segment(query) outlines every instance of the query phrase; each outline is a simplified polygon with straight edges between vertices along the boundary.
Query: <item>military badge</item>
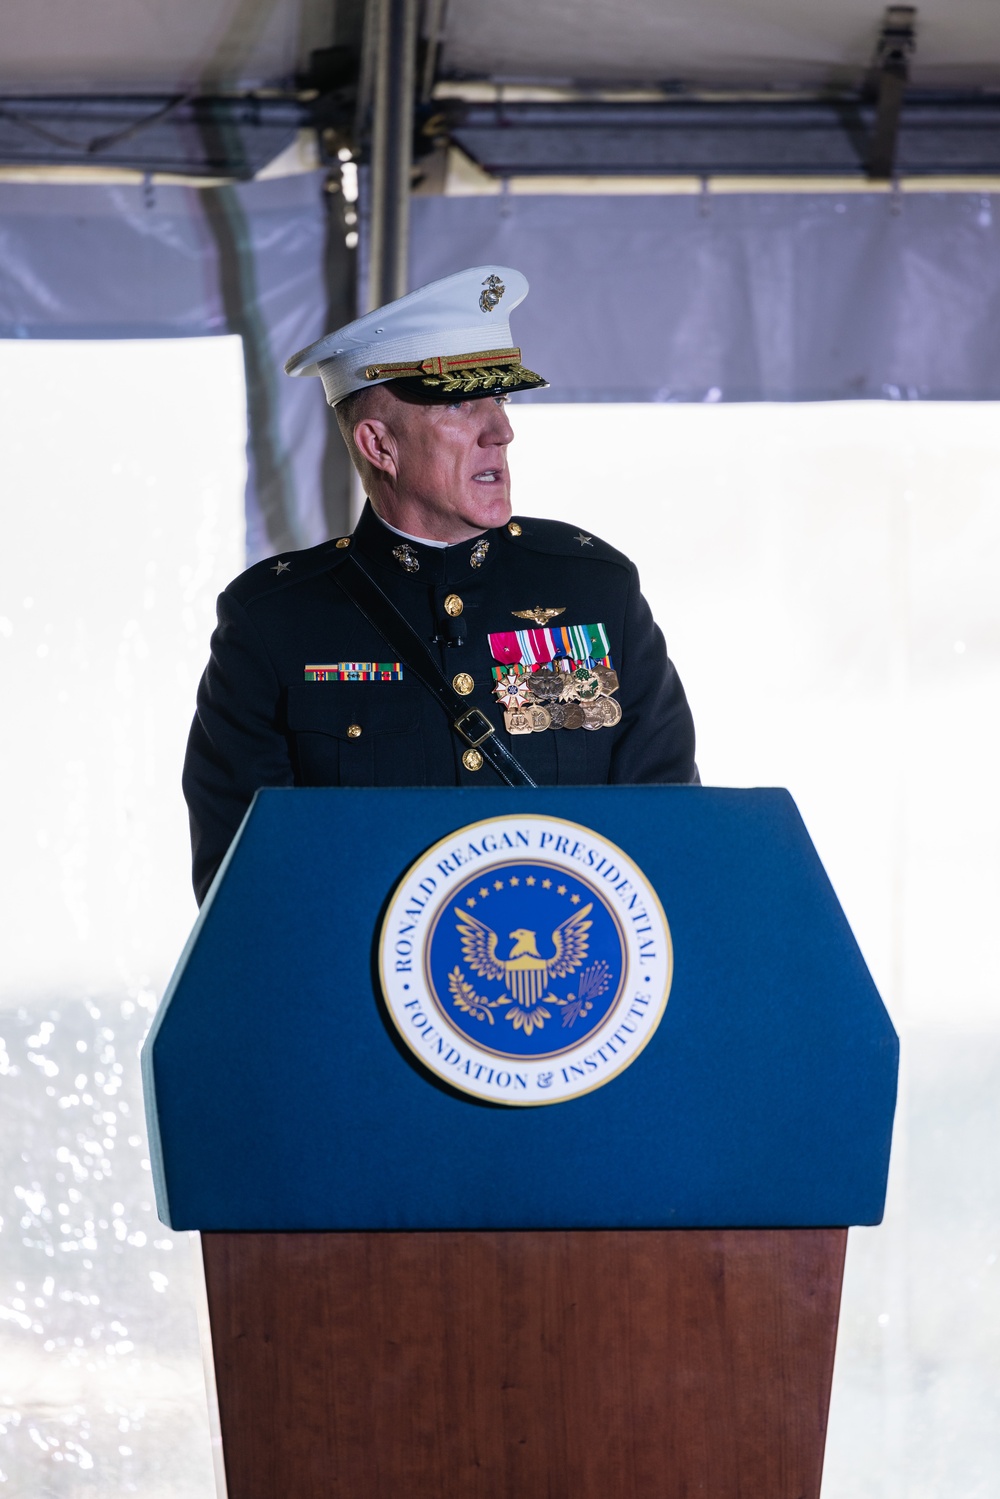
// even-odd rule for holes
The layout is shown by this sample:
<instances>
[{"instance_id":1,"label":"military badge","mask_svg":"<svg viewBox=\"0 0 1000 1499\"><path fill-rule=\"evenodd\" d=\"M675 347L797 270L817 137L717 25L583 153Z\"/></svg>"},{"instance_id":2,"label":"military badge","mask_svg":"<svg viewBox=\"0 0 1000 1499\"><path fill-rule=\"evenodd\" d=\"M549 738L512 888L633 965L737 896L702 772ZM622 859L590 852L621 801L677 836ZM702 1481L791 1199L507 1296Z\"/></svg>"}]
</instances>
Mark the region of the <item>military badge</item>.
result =
<instances>
[{"instance_id":1,"label":"military badge","mask_svg":"<svg viewBox=\"0 0 1000 1499\"><path fill-rule=\"evenodd\" d=\"M508 733L515 735L532 733L531 719L527 713L518 708L507 710L504 714L504 722Z\"/></svg>"},{"instance_id":2,"label":"military badge","mask_svg":"<svg viewBox=\"0 0 1000 1499\"><path fill-rule=\"evenodd\" d=\"M418 556L409 544L404 543L392 549L392 555L406 572L414 573L420 569L420 564Z\"/></svg>"},{"instance_id":3,"label":"military badge","mask_svg":"<svg viewBox=\"0 0 1000 1499\"><path fill-rule=\"evenodd\" d=\"M549 627L542 621L564 611L541 607L513 612L519 617L533 619L540 628L524 631L500 632L489 635L491 654L500 665L494 668L495 693L505 710L505 726L510 734L541 732L549 728L573 730L581 728L592 730L614 727L622 718L622 709L612 698L620 683L612 666L607 631L603 624Z\"/></svg>"},{"instance_id":4,"label":"military badge","mask_svg":"<svg viewBox=\"0 0 1000 1499\"><path fill-rule=\"evenodd\" d=\"M490 312L498 305L505 292L506 288L500 277L495 274L491 274L481 283L484 289L481 293L479 299L480 308L484 312Z\"/></svg>"},{"instance_id":5,"label":"military badge","mask_svg":"<svg viewBox=\"0 0 1000 1499\"><path fill-rule=\"evenodd\" d=\"M504 722L508 732L514 734L541 732L552 725L552 716L544 707L530 702L521 707L504 712Z\"/></svg>"},{"instance_id":6,"label":"military badge","mask_svg":"<svg viewBox=\"0 0 1000 1499\"><path fill-rule=\"evenodd\" d=\"M532 1105L560 1102L608 1082L632 1062L656 1031L669 994L673 961L669 928L655 891L627 853L589 829L550 817L509 815L462 828L424 854L404 875L390 902L379 938L380 979L390 1015L406 1044L431 1071L463 1092L498 1103Z\"/></svg>"},{"instance_id":7,"label":"military badge","mask_svg":"<svg viewBox=\"0 0 1000 1499\"><path fill-rule=\"evenodd\" d=\"M511 611L514 617L532 621L539 626L545 626L554 618L564 613L565 607L552 607L536 606L530 609Z\"/></svg>"},{"instance_id":8,"label":"military badge","mask_svg":"<svg viewBox=\"0 0 1000 1499\"><path fill-rule=\"evenodd\" d=\"M380 681L402 681L403 671L401 662L375 662L359 661L318 664L307 664L304 668L304 681L309 682Z\"/></svg>"},{"instance_id":9,"label":"military badge","mask_svg":"<svg viewBox=\"0 0 1000 1499\"><path fill-rule=\"evenodd\" d=\"M502 673L495 681L494 692L501 706L506 709L519 709L529 700L529 689L526 681L515 668Z\"/></svg>"}]
</instances>

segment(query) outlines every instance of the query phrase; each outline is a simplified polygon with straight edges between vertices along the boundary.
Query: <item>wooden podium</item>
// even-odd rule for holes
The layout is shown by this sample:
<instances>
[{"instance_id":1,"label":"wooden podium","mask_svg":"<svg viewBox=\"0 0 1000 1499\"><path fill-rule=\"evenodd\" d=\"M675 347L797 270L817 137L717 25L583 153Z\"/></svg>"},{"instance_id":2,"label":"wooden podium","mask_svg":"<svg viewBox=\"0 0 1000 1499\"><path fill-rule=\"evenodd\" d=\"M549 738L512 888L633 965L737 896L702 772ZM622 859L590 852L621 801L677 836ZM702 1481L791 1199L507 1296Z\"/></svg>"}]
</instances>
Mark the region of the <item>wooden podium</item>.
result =
<instances>
[{"instance_id":1,"label":"wooden podium","mask_svg":"<svg viewBox=\"0 0 1000 1499\"><path fill-rule=\"evenodd\" d=\"M143 1062L159 1212L165 1223L201 1229L229 1499L727 1499L818 1499L848 1224L881 1219L895 1094L897 1040L788 794L660 787L541 790L260 792L203 911L144 1049ZM677 962L664 1020L638 1059L604 1087L557 1106L518 1109L482 1105L433 1079L395 1037L374 990L372 946L389 893L417 854L454 829L528 808L613 836L652 880L669 918Z\"/></svg>"}]
</instances>

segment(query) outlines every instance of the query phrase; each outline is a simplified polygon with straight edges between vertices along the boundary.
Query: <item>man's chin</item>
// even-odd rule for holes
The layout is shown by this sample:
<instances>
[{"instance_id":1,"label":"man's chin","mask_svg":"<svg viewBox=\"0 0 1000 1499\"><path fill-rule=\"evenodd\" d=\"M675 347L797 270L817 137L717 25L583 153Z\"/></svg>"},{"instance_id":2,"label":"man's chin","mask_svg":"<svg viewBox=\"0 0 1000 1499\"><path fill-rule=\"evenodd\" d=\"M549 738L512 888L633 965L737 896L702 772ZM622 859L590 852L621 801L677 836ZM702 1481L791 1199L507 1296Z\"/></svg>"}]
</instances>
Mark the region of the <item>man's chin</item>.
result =
<instances>
[{"instance_id":1,"label":"man's chin","mask_svg":"<svg viewBox=\"0 0 1000 1499\"><path fill-rule=\"evenodd\" d=\"M466 496L465 516L489 529L503 524L510 518L511 508L509 485L502 482L487 484L473 482L471 490Z\"/></svg>"},{"instance_id":2,"label":"man's chin","mask_svg":"<svg viewBox=\"0 0 1000 1499\"><path fill-rule=\"evenodd\" d=\"M471 526L477 531L492 531L498 526L505 526L510 518L510 495L497 484L485 493L481 493L478 489L471 495L466 495L462 507L455 509L466 526Z\"/></svg>"}]
</instances>

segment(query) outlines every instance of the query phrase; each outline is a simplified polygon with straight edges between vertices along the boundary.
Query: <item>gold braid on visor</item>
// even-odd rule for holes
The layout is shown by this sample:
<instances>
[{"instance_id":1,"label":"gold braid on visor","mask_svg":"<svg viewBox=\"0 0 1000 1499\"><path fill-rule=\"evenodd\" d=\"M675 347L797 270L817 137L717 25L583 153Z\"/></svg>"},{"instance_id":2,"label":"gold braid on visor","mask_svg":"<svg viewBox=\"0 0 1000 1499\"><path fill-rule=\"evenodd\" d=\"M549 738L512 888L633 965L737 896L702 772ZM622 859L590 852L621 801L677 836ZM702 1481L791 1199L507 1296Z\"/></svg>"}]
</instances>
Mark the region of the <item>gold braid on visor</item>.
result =
<instances>
[{"instance_id":1,"label":"gold braid on visor","mask_svg":"<svg viewBox=\"0 0 1000 1499\"><path fill-rule=\"evenodd\" d=\"M521 365L521 352L519 347L452 356L437 356L414 362L369 365L364 371L367 380L418 380L421 386L445 394L472 394L483 391L540 386L546 384L545 379Z\"/></svg>"}]
</instances>

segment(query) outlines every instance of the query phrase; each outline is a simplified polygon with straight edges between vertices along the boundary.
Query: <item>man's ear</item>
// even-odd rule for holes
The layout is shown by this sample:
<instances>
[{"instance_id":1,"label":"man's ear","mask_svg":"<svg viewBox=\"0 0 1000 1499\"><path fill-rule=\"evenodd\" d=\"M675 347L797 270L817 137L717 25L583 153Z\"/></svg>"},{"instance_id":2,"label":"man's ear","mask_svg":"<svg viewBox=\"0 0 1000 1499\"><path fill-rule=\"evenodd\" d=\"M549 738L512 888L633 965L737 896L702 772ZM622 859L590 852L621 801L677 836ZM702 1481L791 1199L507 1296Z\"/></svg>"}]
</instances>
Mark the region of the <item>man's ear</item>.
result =
<instances>
[{"instance_id":1,"label":"man's ear","mask_svg":"<svg viewBox=\"0 0 1000 1499\"><path fill-rule=\"evenodd\" d=\"M396 444L385 422L378 418L368 417L358 422L353 429L353 439L358 452L371 467L385 473L392 478L397 477Z\"/></svg>"}]
</instances>

